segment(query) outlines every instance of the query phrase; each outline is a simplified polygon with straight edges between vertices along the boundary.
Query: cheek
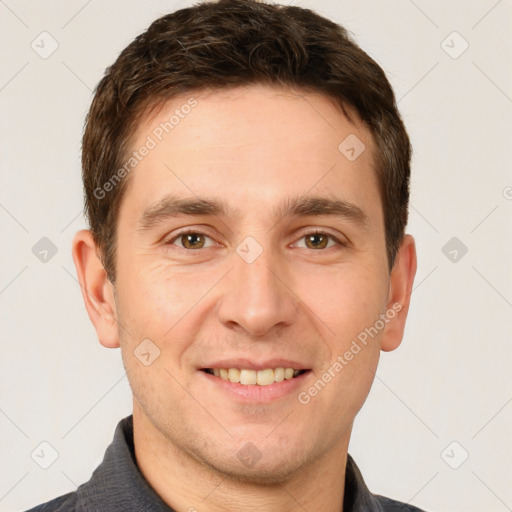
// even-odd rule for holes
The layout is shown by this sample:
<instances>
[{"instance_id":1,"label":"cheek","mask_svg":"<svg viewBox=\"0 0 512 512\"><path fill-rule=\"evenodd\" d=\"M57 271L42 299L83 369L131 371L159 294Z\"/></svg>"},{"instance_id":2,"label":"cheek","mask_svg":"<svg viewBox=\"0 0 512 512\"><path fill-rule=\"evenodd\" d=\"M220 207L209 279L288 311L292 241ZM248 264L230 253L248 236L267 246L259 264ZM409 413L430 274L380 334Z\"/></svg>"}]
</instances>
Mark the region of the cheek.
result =
<instances>
[{"instance_id":1,"label":"cheek","mask_svg":"<svg viewBox=\"0 0 512 512\"><path fill-rule=\"evenodd\" d=\"M363 330L374 324L386 307L387 295L387 280L385 275L369 266L351 265L347 264L345 267L328 271L323 270L315 273L303 273L297 279L297 288L299 297L325 326L330 337L335 338L342 349L345 343L349 342Z\"/></svg>"},{"instance_id":2,"label":"cheek","mask_svg":"<svg viewBox=\"0 0 512 512\"><path fill-rule=\"evenodd\" d=\"M177 316L182 314L188 303L194 289L193 276L175 276L167 263L153 263L145 261L143 257L140 261L134 260L133 264L125 268L124 277L119 283L122 310L130 314L130 322L138 322L139 328L143 328L145 323L154 328L159 325L166 325L168 330Z\"/></svg>"},{"instance_id":3,"label":"cheek","mask_svg":"<svg viewBox=\"0 0 512 512\"><path fill-rule=\"evenodd\" d=\"M204 303L201 299L212 285L212 276L202 278L190 270L184 272L171 268L168 262L152 262L147 258L142 257L130 267L126 267L123 276L119 281L118 305L117 310L120 327L120 338L126 354L132 354L142 340L149 339L159 348L160 354L153 364L157 367L172 367L180 372L185 362L183 356L201 328L201 323L198 319L204 315ZM133 363L131 358L126 362ZM139 366L136 360L134 365Z\"/></svg>"},{"instance_id":4,"label":"cheek","mask_svg":"<svg viewBox=\"0 0 512 512\"><path fill-rule=\"evenodd\" d=\"M182 354L186 347L190 333L187 329L186 316L191 298L184 293L191 284L184 283L170 272L164 270L163 265L140 261L131 267L125 267L123 277L118 283L119 293L117 309L123 360L133 394L147 411L163 400L170 389L179 396L179 386L175 385L171 374L182 373ZM152 414L161 414L157 407ZM149 354L145 361L143 356Z\"/></svg>"}]
</instances>

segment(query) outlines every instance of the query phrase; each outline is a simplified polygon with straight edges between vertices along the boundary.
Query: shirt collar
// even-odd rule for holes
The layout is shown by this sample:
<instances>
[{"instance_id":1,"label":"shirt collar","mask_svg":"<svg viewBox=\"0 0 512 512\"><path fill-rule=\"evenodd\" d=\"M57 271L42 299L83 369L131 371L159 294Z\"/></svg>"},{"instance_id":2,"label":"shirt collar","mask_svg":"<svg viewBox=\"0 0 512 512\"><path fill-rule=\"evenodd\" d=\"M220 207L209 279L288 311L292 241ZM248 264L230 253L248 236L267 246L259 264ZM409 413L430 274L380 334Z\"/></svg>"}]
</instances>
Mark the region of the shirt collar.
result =
<instances>
[{"instance_id":1,"label":"shirt collar","mask_svg":"<svg viewBox=\"0 0 512 512\"><path fill-rule=\"evenodd\" d=\"M155 512L174 512L171 508L158 496L141 473L136 463L133 436L133 414L119 421L116 428L113 441L106 450L103 461L95 470L90 480L77 489L77 510L101 510L105 512L117 512L121 509L125 512L137 512L141 510ZM360 472L352 457L348 455L347 459L343 512L382 512L382 507L368 489Z\"/></svg>"}]
</instances>

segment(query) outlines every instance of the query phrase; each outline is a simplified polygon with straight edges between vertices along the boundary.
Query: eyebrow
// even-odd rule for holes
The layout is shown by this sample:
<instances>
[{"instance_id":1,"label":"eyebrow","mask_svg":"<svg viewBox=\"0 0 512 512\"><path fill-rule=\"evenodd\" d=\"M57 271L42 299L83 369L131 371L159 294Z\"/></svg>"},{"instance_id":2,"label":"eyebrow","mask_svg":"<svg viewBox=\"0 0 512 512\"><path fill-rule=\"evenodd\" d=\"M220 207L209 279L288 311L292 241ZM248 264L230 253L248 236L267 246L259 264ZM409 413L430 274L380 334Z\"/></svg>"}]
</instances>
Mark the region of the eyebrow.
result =
<instances>
[{"instance_id":1,"label":"eyebrow","mask_svg":"<svg viewBox=\"0 0 512 512\"><path fill-rule=\"evenodd\" d=\"M234 209L221 199L215 198L181 197L168 195L155 204L147 208L141 216L137 224L137 229L141 231L148 230L171 218L182 216L219 216L236 218L241 216L241 211ZM332 216L353 222L364 228L369 229L369 217L359 206L336 197L308 196L302 196L288 197L272 211L272 219L276 224L285 218L296 217Z\"/></svg>"}]
</instances>

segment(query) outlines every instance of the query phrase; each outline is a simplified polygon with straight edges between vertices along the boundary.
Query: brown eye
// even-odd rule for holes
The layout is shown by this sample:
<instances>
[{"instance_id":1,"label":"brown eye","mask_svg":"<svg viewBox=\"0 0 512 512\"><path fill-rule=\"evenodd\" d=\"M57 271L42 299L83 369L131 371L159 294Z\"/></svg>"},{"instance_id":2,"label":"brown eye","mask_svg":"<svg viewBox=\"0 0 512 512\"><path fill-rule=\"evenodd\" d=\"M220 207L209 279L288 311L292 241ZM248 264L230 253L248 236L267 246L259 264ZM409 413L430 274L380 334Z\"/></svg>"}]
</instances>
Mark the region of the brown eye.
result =
<instances>
[{"instance_id":1,"label":"brown eye","mask_svg":"<svg viewBox=\"0 0 512 512\"><path fill-rule=\"evenodd\" d=\"M305 236L306 241L306 245L310 248L315 249L322 249L327 246L329 237L325 234L319 233L312 233L314 234L309 234Z\"/></svg>"},{"instance_id":2,"label":"brown eye","mask_svg":"<svg viewBox=\"0 0 512 512\"><path fill-rule=\"evenodd\" d=\"M178 245L178 247L182 247L183 249L192 250L202 249L209 246L205 244L210 237L200 232L189 231L187 232L178 233L178 234L166 243L169 245Z\"/></svg>"},{"instance_id":3,"label":"brown eye","mask_svg":"<svg viewBox=\"0 0 512 512\"><path fill-rule=\"evenodd\" d=\"M300 241L305 240L304 245L300 246L303 248L317 250L329 249L337 246L341 247L347 244L345 244L332 235L324 232L318 231L312 231L314 232L305 233L300 239Z\"/></svg>"},{"instance_id":4,"label":"brown eye","mask_svg":"<svg viewBox=\"0 0 512 512\"><path fill-rule=\"evenodd\" d=\"M182 241L183 245L186 249L192 249L201 248L204 244L204 239L203 235L196 233L187 233L180 236L180 240Z\"/></svg>"}]
</instances>

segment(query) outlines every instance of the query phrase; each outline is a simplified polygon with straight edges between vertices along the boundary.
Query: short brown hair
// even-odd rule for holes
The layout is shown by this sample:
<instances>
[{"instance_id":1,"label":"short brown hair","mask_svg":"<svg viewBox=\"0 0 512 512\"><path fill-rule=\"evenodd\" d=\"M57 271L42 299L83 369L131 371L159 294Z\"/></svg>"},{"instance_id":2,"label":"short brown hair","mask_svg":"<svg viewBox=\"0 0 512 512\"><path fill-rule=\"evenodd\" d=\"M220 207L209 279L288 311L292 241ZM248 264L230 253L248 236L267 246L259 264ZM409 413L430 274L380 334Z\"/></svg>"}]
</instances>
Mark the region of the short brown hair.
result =
<instances>
[{"instance_id":1,"label":"short brown hair","mask_svg":"<svg viewBox=\"0 0 512 512\"><path fill-rule=\"evenodd\" d=\"M218 89L258 83L284 87L289 86L323 94L332 99L347 115L347 107L354 110L373 135L377 150L374 156L384 215L387 259L390 270L404 234L408 213L411 147L408 136L398 111L393 91L381 67L355 44L344 28L308 9L298 7L262 3L255 0L222 0L201 3L161 17L124 49L99 83L86 120L82 151L82 169L85 194L85 212L109 279L114 282L115 274L116 221L128 176L106 194L98 193L124 161L137 123L148 109L157 106L178 95L208 89Z\"/></svg>"}]
</instances>

